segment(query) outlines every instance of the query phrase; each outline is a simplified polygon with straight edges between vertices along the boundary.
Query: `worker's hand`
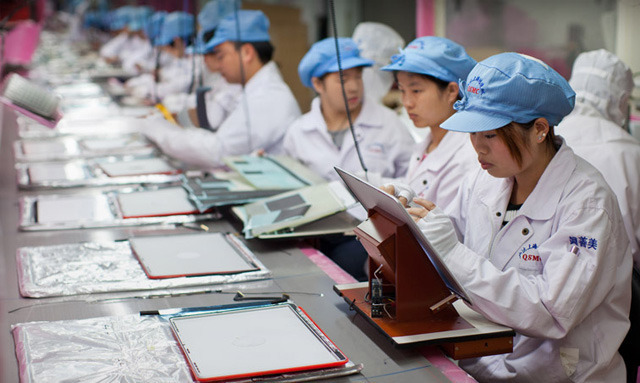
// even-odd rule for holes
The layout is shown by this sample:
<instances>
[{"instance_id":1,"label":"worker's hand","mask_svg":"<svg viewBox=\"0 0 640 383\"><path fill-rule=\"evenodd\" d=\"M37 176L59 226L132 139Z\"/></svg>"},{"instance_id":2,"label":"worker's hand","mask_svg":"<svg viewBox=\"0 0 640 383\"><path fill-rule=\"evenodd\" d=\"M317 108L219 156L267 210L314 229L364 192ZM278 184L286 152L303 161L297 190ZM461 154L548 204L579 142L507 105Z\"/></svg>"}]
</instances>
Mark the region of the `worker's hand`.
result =
<instances>
[{"instance_id":1,"label":"worker's hand","mask_svg":"<svg viewBox=\"0 0 640 383\"><path fill-rule=\"evenodd\" d=\"M405 207L407 207L408 201L406 197L402 196L397 196L395 191L395 186L391 184L385 184L380 187L380 189L387 193L395 196L401 204Z\"/></svg>"},{"instance_id":2,"label":"worker's hand","mask_svg":"<svg viewBox=\"0 0 640 383\"><path fill-rule=\"evenodd\" d=\"M395 187L391 184L386 184L381 186L380 185L380 189L385 192L389 194L394 195L395 191Z\"/></svg>"},{"instance_id":3,"label":"worker's hand","mask_svg":"<svg viewBox=\"0 0 640 383\"><path fill-rule=\"evenodd\" d=\"M407 207L411 202L415 196L415 193L412 188L408 185L400 183L389 183L381 186L380 189L390 194L395 196L404 207Z\"/></svg>"},{"instance_id":4,"label":"worker's hand","mask_svg":"<svg viewBox=\"0 0 640 383\"><path fill-rule=\"evenodd\" d=\"M411 215L415 222L417 222L427 216L429 212L436 208L436 205L432 202L425 199L419 198L414 198L412 206L407 208L408 213Z\"/></svg>"},{"instance_id":5,"label":"worker's hand","mask_svg":"<svg viewBox=\"0 0 640 383\"><path fill-rule=\"evenodd\" d=\"M149 98L143 98L142 100L142 104L146 106L153 106L157 103L153 100Z\"/></svg>"}]
</instances>

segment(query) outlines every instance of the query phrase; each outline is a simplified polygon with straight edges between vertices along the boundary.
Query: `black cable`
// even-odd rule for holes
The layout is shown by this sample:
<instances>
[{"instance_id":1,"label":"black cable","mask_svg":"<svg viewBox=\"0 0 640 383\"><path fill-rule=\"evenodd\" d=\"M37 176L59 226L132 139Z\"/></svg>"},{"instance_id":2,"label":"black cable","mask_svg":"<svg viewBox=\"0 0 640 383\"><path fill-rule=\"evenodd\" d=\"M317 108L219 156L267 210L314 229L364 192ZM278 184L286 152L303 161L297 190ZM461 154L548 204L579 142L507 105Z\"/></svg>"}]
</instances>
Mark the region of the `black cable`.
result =
<instances>
[{"instance_id":1,"label":"black cable","mask_svg":"<svg viewBox=\"0 0 640 383\"><path fill-rule=\"evenodd\" d=\"M244 67L242 60L242 42L240 29L239 10L238 2L234 0L234 14L236 22L237 43L241 46L235 48L238 50L240 68L241 84L243 96L242 98L243 102L243 106L245 114L245 120L247 128L247 138L248 142L249 152L252 152L252 145L251 124L250 120L249 109L245 89L246 77Z\"/></svg>"},{"instance_id":2,"label":"black cable","mask_svg":"<svg viewBox=\"0 0 640 383\"><path fill-rule=\"evenodd\" d=\"M197 22L198 6L196 1L193 4L193 33L191 38L192 46L194 47L194 51L192 54L192 60L191 64L192 70L192 74L191 79L188 90L188 93L191 94L195 93L196 89L197 82L196 77L196 53L198 41L197 40ZM185 45L185 50L187 47Z\"/></svg>"},{"instance_id":3,"label":"black cable","mask_svg":"<svg viewBox=\"0 0 640 383\"><path fill-rule=\"evenodd\" d=\"M331 16L332 26L334 37L339 75L343 98L349 126L359 160L362 168L365 174L365 178L368 179L368 171L364 162L355 133L345 89L344 83L343 72L341 64L340 51L339 47L335 13L334 0L329 0L329 8Z\"/></svg>"},{"instance_id":4,"label":"black cable","mask_svg":"<svg viewBox=\"0 0 640 383\"><path fill-rule=\"evenodd\" d=\"M239 10L236 2L235 1L234 6L234 14L236 22L236 26L237 40L240 44L241 42L240 22L239 19ZM241 44L239 49L238 47L240 62L240 66L241 84L243 89L244 89L246 80L244 68L242 61L241 47L242 45Z\"/></svg>"},{"instance_id":5,"label":"black cable","mask_svg":"<svg viewBox=\"0 0 640 383\"><path fill-rule=\"evenodd\" d=\"M156 50L155 65L153 75L154 84L153 85L153 92L152 96L154 100L155 103L159 103L160 101L158 94L158 88L160 66L161 50L156 45L155 50Z\"/></svg>"}]
</instances>

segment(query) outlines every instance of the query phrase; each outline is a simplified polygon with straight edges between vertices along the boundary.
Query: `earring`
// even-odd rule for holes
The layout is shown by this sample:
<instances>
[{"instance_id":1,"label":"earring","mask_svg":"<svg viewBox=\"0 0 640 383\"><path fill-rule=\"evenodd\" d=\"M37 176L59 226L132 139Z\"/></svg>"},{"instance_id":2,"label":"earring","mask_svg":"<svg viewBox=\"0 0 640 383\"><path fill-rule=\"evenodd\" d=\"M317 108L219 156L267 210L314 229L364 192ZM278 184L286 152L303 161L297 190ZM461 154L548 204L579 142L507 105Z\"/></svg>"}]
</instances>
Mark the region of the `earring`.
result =
<instances>
[{"instance_id":1,"label":"earring","mask_svg":"<svg viewBox=\"0 0 640 383\"><path fill-rule=\"evenodd\" d=\"M546 136L546 133L541 133L543 134L539 135L538 139L541 143Z\"/></svg>"}]
</instances>

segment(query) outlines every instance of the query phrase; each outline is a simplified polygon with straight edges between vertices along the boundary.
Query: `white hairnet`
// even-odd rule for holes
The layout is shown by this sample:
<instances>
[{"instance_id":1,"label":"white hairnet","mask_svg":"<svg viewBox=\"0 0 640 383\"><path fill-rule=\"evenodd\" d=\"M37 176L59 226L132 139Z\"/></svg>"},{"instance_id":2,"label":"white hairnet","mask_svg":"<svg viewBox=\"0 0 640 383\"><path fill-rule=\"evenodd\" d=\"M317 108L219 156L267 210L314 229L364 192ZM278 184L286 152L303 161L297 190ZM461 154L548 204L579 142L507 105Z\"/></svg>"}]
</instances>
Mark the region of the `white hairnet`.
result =
<instances>
[{"instance_id":1,"label":"white hairnet","mask_svg":"<svg viewBox=\"0 0 640 383\"><path fill-rule=\"evenodd\" d=\"M625 124L627 117L630 96L634 86L633 77L630 68L615 55L603 49L581 53L576 59L573 66L572 75L569 83L576 93L576 104L573 113L586 114L596 112L603 117L621 126Z\"/></svg>"},{"instance_id":2,"label":"white hairnet","mask_svg":"<svg viewBox=\"0 0 640 383\"><path fill-rule=\"evenodd\" d=\"M390 89L393 83L393 75L389 72L384 72L380 70L381 67L389 64L391 56L399 52L399 49L403 48L405 44L404 39L392 28L384 24L376 22L362 22L357 25L351 38L358 44L361 57L373 60L374 66L363 69L363 79L366 95L380 102Z\"/></svg>"}]
</instances>

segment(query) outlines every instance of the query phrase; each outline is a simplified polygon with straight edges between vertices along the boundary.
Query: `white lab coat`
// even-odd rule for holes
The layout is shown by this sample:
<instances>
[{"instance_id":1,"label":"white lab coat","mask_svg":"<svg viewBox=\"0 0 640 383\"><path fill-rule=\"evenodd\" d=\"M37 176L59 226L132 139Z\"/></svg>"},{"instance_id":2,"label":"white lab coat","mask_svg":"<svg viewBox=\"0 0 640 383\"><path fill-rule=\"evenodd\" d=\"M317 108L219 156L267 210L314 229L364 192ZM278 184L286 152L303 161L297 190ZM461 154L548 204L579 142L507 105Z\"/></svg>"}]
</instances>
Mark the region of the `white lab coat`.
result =
<instances>
[{"instance_id":1,"label":"white lab coat","mask_svg":"<svg viewBox=\"0 0 640 383\"><path fill-rule=\"evenodd\" d=\"M206 84L212 88L205 96L205 105L208 122L212 128L218 128L237 107L242 93L242 87L238 84L230 84L218 73L209 73Z\"/></svg>"},{"instance_id":2,"label":"white lab coat","mask_svg":"<svg viewBox=\"0 0 640 383\"><path fill-rule=\"evenodd\" d=\"M139 73L140 71L135 65L138 64L143 67L150 62L154 62L155 57L153 48L149 40L137 36L133 36L129 40L125 47L119 54L122 68L131 73Z\"/></svg>"},{"instance_id":3,"label":"white lab coat","mask_svg":"<svg viewBox=\"0 0 640 383\"><path fill-rule=\"evenodd\" d=\"M160 147L163 152L184 162L206 168L211 168L222 165L222 158L228 156L248 154L258 149L263 149L270 154L282 154L282 141L286 128L301 114L298 104L289 88L283 80L275 63L269 62L260 69L247 83L238 105L215 133L199 128L180 128L168 122L149 119L142 128L142 132ZM245 110L250 113L247 117Z\"/></svg>"},{"instance_id":4,"label":"white lab coat","mask_svg":"<svg viewBox=\"0 0 640 383\"><path fill-rule=\"evenodd\" d=\"M155 88L156 95L162 100L169 95L179 93L187 93L193 80L194 63L192 57L188 56L186 56L179 58L175 57L169 62L161 68L160 75L160 81ZM153 90L149 90L150 95Z\"/></svg>"},{"instance_id":5,"label":"white lab coat","mask_svg":"<svg viewBox=\"0 0 640 383\"><path fill-rule=\"evenodd\" d=\"M212 129L218 129L220 126L236 108L242 94L242 86L239 84L229 84L219 72L212 73L205 70L204 86L212 88L204 95L204 106L209 124ZM190 113L191 109L197 108L196 93L188 94L181 94L165 97L164 102L168 109L171 110L169 99L175 98L178 99L182 96L183 101L178 111L178 120L179 124L186 127L199 125L191 120ZM179 105L174 103L174 107Z\"/></svg>"},{"instance_id":6,"label":"white lab coat","mask_svg":"<svg viewBox=\"0 0 640 383\"><path fill-rule=\"evenodd\" d=\"M609 121L598 117L571 114L562 121L557 130L563 137L576 154L587 160L599 170L616 195L622 214L626 231L630 240L635 267L640 270L640 143L632 136L620 127Z\"/></svg>"},{"instance_id":7,"label":"white lab coat","mask_svg":"<svg viewBox=\"0 0 640 383\"><path fill-rule=\"evenodd\" d=\"M454 199L465 176L479 168L479 164L476 153L471 143L468 133L449 131L435 149L424 157L426 150L431 141L431 131L429 128L427 134L422 142L418 144L409 161L409 168L403 183L408 184L418 197L429 200L442 207L446 206Z\"/></svg>"},{"instance_id":8,"label":"white lab coat","mask_svg":"<svg viewBox=\"0 0 640 383\"><path fill-rule=\"evenodd\" d=\"M588 161L600 171L615 193L621 210L627 234L630 240L635 267L640 270L640 143L621 127L624 122L628 105L626 101L633 88L632 75L628 67L612 54L603 50L599 50L580 55L576 61L571 83L576 92L576 108L556 127L556 132L562 136L575 153Z\"/></svg>"},{"instance_id":9,"label":"white lab coat","mask_svg":"<svg viewBox=\"0 0 640 383\"><path fill-rule=\"evenodd\" d=\"M370 172L377 173L383 177L401 177L406 173L410 151L415 143L411 136L393 111L365 97L362 108L357 118L353 122L355 134L366 166ZM340 149L336 146L327 130L326 124L320 108L320 98L315 98L312 102L310 111L295 121L288 129L283 144L285 154L297 159L319 175L328 180L335 180L340 179L333 167L338 166L350 172L361 173L362 169L351 133L347 132Z\"/></svg>"},{"instance_id":10,"label":"white lab coat","mask_svg":"<svg viewBox=\"0 0 640 383\"><path fill-rule=\"evenodd\" d=\"M189 56L178 58L174 56L168 55L163 58L163 62L159 72L159 80L156 84L152 74L145 74L129 79L125 84L134 97L143 98L157 98L163 101L165 97L175 94L185 93L189 90L189 86L192 82L192 73L194 69L192 58ZM182 104L177 107L180 110Z\"/></svg>"},{"instance_id":11,"label":"white lab coat","mask_svg":"<svg viewBox=\"0 0 640 383\"><path fill-rule=\"evenodd\" d=\"M129 38L129 34L125 32L121 32L115 36L101 47L99 53L101 57L106 58L118 58L121 51L125 46Z\"/></svg>"},{"instance_id":12,"label":"white lab coat","mask_svg":"<svg viewBox=\"0 0 640 383\"><path fill-rule=\"evenodd\" d=\"M459 361L461 366L481 382L625 382L625 365L617 351L629 327L630 283L632 262L620 212L613 194L598 171L576 155L563 143L514 219L501 229L504 215L511 193L514 179L496 178L481 170L465 180L454 203L444 207L463 239L444 258L451 271L470 296L474 309L493 321L513 328L516 332L513 353ZM579 249L578 256L569 251L575 238Z\"/></svg>"}]
</instances>

